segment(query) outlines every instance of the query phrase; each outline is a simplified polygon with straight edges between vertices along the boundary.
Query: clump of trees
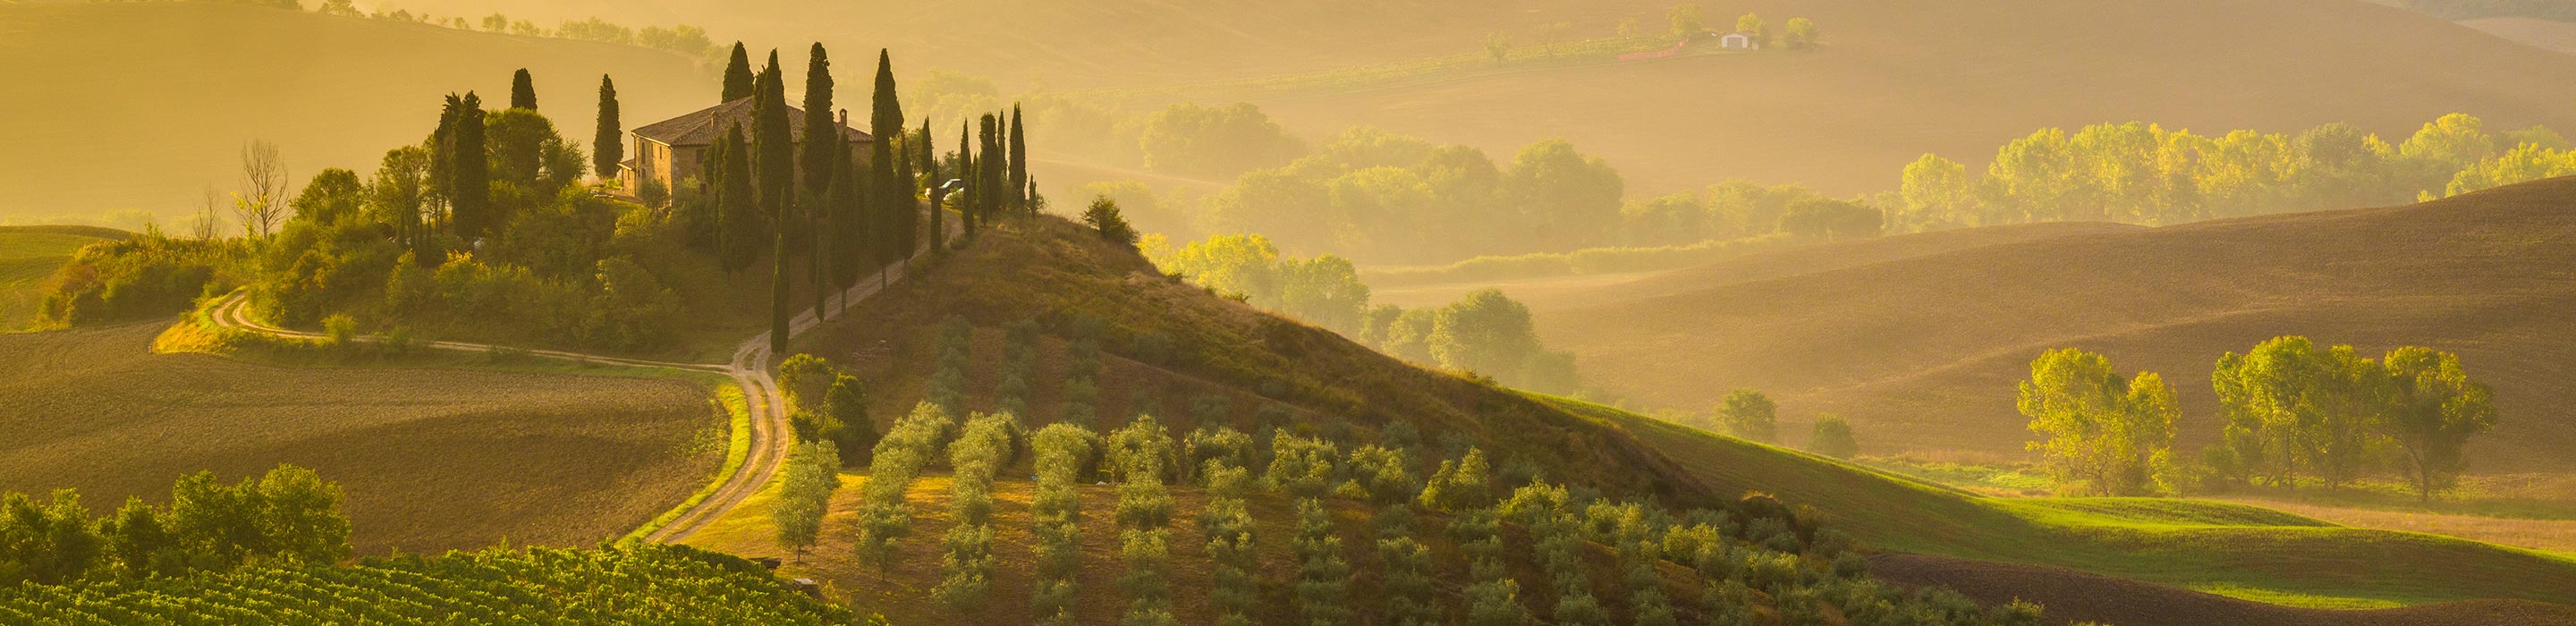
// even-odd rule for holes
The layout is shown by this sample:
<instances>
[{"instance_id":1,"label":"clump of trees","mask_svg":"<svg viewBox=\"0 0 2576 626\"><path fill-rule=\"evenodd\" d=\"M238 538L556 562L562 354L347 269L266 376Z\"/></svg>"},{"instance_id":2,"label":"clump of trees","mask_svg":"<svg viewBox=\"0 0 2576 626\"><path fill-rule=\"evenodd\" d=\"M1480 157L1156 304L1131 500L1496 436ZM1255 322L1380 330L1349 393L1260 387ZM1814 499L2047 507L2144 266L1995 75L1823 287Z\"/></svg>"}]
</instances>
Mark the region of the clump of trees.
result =
<instances>
[{"instance_id":1,"label":"clump of trees","mask_svg":"<svg viewBox=\"0 0 2576 626\"><path fill-rule=\"evenodd\" d=\"M1248 172L1226 189L1208 198L1193 227L1206 233L1263 233L1291 250L1332 250L1371 262L1392 263L1447 261L1466 256L1552 250L1607 243L1618 223L1625 184L1616 171L1597 157L1583 155L1569 143L1555 139L1530 145L1502 165L1470 146L1441 146L1364 127L1350 129L1316 152L1285 166Z\"/></svg>"},{"instance_id":2,"label":"clump of trees","mask_svg":"<svg viewBox=\"0 0 2576 626\"><path fill-rule=\"evenodd\" d=\"M858 456L877 445L879 437L873 419L868 416L862 382L850 372L809 354L798 354L783 361L779 367L778 382L789 403L791 429L799 442L828 441L834 443L843 465L852 465L863 459Z\"/></svg>"},{"instance_id":3,"label":"clump of trees","mask_svg":"<svg viewBox=\"0 0 2576 626\"><path fill-rule=\"evenodd\" d=\"M1308 258L1283 257L1267 237L1260 235L1218 235L1172 249L1158 237L1145 242L1141 250L1164 271L1180 275L1209 290L1346 335L1358 334L1370 296L1369 288L1358 280L1356 268L1348 259L1329 254Z\"/></svg>"},{"instance_id":4,"label":"clump of trees","mask_svg":"<svg viewBox=\"0 0 2576 626\"><path fill-rule=\"evenodd\" d=\"M2028 428L2049 438L2026 446L2041 453L2042 464L2065 492L2083 495L2148 495L2177 486L2171 449L2177 410L2172 392L2155 373L2147 372L2123 378L2102 355L2071 348L2047 352L2031 363L2031 378L2019 384L2018 410L2031 419Z\"/></svg>"},{"instance_id":5,"label":"clump of trees","mask_svg":"<svg viewBox=\"0 0 2576 626\"><path fill-rule=\"evenodd\" d=\"M2455 354L2417 346L2399 347L2376 361L2347 346L2322 347L2299 335L2267 340L2243 354L2229 353L2219 358L2211 379L2225 416L2221 443L2204 449L2196 464L2177 458L2171 451L2177 410L2172 392L2152 371L2122 378L2103 356L2072 348L2050 351L2033 362L2031 378L2021 383L2018 406L2044 440L2028 443L2066 492L2102 495L2148 495L2256 484L2291 487L2304 477L2334 489L2383 466L2399 472L2422 500L2453 486L2466 465L2464 446L2469 438L2492 429L2498 420L2490 388L2469 378Z\"/></svg>"},{"instance_id":6,"label":"clump of trees","mask_svg":"<svg viewBox=\"0 0 2576 626\"><path fill-rule=\"evenodd\" d=\"M174 484L168 506L153 506L134 496L105 518L93 519L74 490L58 490L42 501L17 491L0 495L0 584L57 585L90 580L136 581L203 571L226 572L252 562L277 561L330 564L349 558L349 521L339 506L344 497L340 487L299 466L281 465L260 476L225 486L210 471L184 476Z\"/></svg>"},{"instance_id":7,"label":"clump of trees","mask_svg":"<svg viewBox=\"0 0 2576 626\"><path fill-rule=\"evenodd\" d=\"M1275 166L1293 160L1305 152L1305 146L1254 105L1245 102L1216 108L1185 103L1173 105L1145 120L1137 141L1146 166L1156 171L1215 179L1227 178L1253 169Z\"/></svg>"},{"instance_id":8,"label":"clump of trees","mask_svg":"<svg viewBox=\"0 0 2576 626\"><path fill-rule=\"evenodd\" d=\"M1370 310L1357 339L1388 354L1419 363L1434 364L1442 369L1488 376L1503 384L1546 393L1569 394L1579 389L1581 381L1570 352L1548 350L1538 337L1528 308L1491 288L1470 293L1458 302L1439 308L1402 309L1386 304Z\"/></svg>"},{"instance_id":9,"label":"clump of trees","mask_svg":"<svg viewBox=\"0 0 2576 626\"><path fill-rule=\"evenodd\" d=\"M2463 449L2468 438L2492 429L2498 420L2489 387L2470 379L2454 354L2417 346L2400 347L2373 361L2348 346L2320 347L2305 337L2285 336L2263 342L2242 355L2231 353L2221 356L2211 377L2225 414L2224 444L2203 453L2217 479L2231 485L2260 481L2289 486L2299 476L2313 477L2330 488L2349 482L2375 464L2385 463L2400 472L2423 500L2453 485L2467 464Z\"/></svg>"}]
</instances>

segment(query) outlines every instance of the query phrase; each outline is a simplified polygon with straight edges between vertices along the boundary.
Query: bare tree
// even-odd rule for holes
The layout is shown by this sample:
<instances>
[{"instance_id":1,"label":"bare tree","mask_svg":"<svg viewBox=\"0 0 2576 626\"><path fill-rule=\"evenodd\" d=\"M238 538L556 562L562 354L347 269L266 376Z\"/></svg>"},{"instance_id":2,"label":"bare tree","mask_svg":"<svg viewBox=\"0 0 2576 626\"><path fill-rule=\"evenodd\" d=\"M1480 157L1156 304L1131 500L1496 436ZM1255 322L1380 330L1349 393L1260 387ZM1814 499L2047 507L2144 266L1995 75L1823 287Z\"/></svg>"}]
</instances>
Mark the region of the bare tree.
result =
<instances>
[{"instance_id":1,"label":"bare tree","mask_svg":"<svg viewBox=\"0 0 2576 626\"><path fill-rule=\"evenodd\" d=\"M246 235L265 238L282 220L286 207L288 176L276 145L266 140L255 140L245 145L242 152L244 190L235 195L236 210Z\"/></svg>"},{"instance_id":2,"label":"bare tree","mask_svg":"<svg viewBox=\"0 0 2576 626\"><path fill-rule=\"evenodd\" d=\"M218 210L222 197L210 184L203 192L204 204L202 213L196 217L191 225L194 236L200 240L211 240L215 238L219 219Z\"/></svg>"}]
</instances>

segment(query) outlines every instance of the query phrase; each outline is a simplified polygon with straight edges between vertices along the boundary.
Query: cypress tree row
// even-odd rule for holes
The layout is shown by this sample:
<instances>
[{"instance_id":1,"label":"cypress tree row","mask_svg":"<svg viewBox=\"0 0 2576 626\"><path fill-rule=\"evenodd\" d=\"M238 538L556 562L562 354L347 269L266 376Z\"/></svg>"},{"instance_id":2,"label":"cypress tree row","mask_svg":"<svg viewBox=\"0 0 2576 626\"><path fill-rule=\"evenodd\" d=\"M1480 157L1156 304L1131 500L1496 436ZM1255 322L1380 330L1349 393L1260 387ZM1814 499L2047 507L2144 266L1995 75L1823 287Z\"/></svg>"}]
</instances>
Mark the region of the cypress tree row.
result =
<instances>
[{"instance_id":1,"label":"cypress tree row","mask_svg":"<svg viewBox=\"0 0 2576 626\"><path fill-rule=\"evenodd\" d=\"M723 80L721 102L728 102L756 95L756 79L750 67L746 48L740 41L733 46Z\"/></svg>"},{"instance_id":2,"label":"cypress tree row","mask_svg":"<svg viewBox=\"0 0 2576 626\"><path fill-rule=\"evenodd\" d=\"M835 164L830 196L832 222L829 226L837 242L832 264L833 285L836 291L854 285L863 263L879 244L874 238L877 226L871 223L865 211L866 198L874 181L863 177L851 150L843 149L832 152ZM835 136L845 147L850 139L845 123L837 126Z\"/></svg>"},{"instance_id":3,"label":"cypress tree row","mask_svg":"<svg viewBox=\"0 0 2576 626\"><path fill-rule=\"evenodd\" d=\"M1027 170L1027 153L1024 133L1025 129L1021 106L1014 102L1009 122L1008 149L1010 167L1008 181L1012 189L1012 200L1010 208L1015 212L1033 216L1037 208L1033 205L1032 182Z\"/></svg>"},{"instance_id":4,"label":"cypress tree row","mask_svg":"<svg viewBox=\"0 0 2576 626\"><path fill-rule=\"evenodd\" d=\"M602 180L610 179L618 174L618 168L623 159L624 138L616 91L609 75L603 74L599 94L597 122L592 159L595 174Z\"/></svg>"},{"instance_id":5,"label":"cypress tree row","mask_svg":"<svg viewBox=\"0 0 2576 626\"><path fill-rule=\"evenodd\" d=\"M510 108L533 110L537 108L537 101L530 73L523 68L516 71L513 78Z\"/></svg>"}]
</instances>

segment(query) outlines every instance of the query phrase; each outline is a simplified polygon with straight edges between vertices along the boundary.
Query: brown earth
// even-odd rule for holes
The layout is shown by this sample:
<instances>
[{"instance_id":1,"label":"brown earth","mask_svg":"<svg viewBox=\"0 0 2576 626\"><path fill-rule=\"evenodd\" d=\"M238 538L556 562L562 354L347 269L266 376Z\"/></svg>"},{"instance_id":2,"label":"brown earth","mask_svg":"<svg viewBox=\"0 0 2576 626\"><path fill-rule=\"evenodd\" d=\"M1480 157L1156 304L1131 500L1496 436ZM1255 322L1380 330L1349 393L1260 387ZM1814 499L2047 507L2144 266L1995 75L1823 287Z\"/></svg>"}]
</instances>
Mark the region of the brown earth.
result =
<instances>
[{"instance_id":1,"label":"brown earth","mask_svg":"<svg viewBox=\"0 0 2576 626\"><path fill-rule=\"evenodd\" d=\"M148 350L165 323L146 323L103 328L0 335L0 490L39 493L73 487L96 512L111 510L131 495L166 504L171 483L184 474L210 470L227 483L291 462L343 485L357 553L428 552L486 547L506 540L515 545L584 546L625 534L703 486L724 456L725 426L703 386L669 379L381 367L303 368L270 366L195 354L154 355Z\"/></svg>"},{"instance_id":2,"label":"brown earth","mask_svg":"<svg viewBox=\"0 0 2576 626\"><path fill-rule=\"evenodd\" d=\"M2536 626L2576 623L2576 607L2524 600L2475 600L2371 610L2336 610L2285 607L2059 568L1908 554L1879 554L1869 559L1872 576L1903 585L1944 585L1985 603L2007 602L2017 598L2043 604L2048 625L2091 621L2122 626L2201 626L2226 625L2297 626Z\"/></svg>"},{"instance_id":3,"label":"brown earth","mask_svg":"<svg viewBox=\"0 0 2576 626\"><path fill-rule=\"evenodd\" d=\"M2121 370L2160 372L2182 401L2182 446L2189 450L2215 438L2217 409L2207 376L2217 357L2278 335L2301 334L2327 344L2351 344L2373 356L2400 345L2424 345L2459 353L2472 375L2494 386L2503 420L2495 433L2473 442L2472 457L2482 471L2576 467L2576 415L2562 401L2576 376L2576 336L2565 332L2576 319L2576 215L2564 207L2576 198L2576 179L2557 179L2410 206L2284 215L2006 243L1887 262L1736 281L1713 277L1690 291L1655 290L1642 280L1601 289L1591 304L1536 311L1547 344L1574 351L1589 383L1649 406L1704 411L1732 387L1758 387L1781 401L1782 433L1798 442L1818 411L1851 417L1865 452L1956 449L2019 454L2027 433L2013 405L2015 381L2027 376L2027 362L2045 350L2072 346L2103 353Z\"/></svg>"}]
</instances>

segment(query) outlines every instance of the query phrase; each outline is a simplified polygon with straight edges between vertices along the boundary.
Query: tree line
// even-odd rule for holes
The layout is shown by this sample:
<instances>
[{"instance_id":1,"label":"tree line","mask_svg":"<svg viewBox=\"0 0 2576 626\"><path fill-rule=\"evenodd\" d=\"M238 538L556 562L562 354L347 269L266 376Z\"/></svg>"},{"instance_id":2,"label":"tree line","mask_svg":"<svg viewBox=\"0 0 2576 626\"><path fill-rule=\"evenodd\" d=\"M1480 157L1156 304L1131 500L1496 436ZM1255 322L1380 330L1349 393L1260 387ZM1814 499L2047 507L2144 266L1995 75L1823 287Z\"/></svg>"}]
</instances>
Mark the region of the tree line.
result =
<instances>
[{"instance_id":1,"label":"tree line","mask_svg":"<svg viewBox=\"0 0 2576 626\"><path fill-rule=\"evenodd\" d=\"M340 508L344 496L339 485L322 480L311 470L282 464L260 476L226 486L210 471L184 476L173 485L168 505L154 506L135 496L104 518L94 519L73 490L58 490L42 501L19 492L0 494L0 587L28 583L44 585L182 577L194 572L224 572L259 563L335 564L349 557L349 521Z\"/></svg>"},{"instance_id":2,"label":"tree line","mask_svg":"<svg viewBox=\"0 0 2576 626\"><path fill-rule=\"evenodd\" d=\"M2422 500L2454 486L2466 466L2465 443L2498 423L2490 388L2469 378L2455 354L2417 346L2399 347L2374 360L2347 346L2323 347L2302 336L2282 336L2258 344L2244 354L2228 353L2217 360L2211 381L2224 413L2220 443L2203 449L2197 459L2183 457L2172 450L2178 409L2172 392L2155 372L2122 377L2103 356L2071 348L2050 351L2031 364L2031 377L2020 384L2018 408L2031 419L2029 430L2048 438L2028 444L2064 491L2081 494L2138 495L2224 489L2259 484L2293 488L2304 478L2330 489L2345 485L2380 467L2395 471Z\"/></svg>"}]
</instances>

